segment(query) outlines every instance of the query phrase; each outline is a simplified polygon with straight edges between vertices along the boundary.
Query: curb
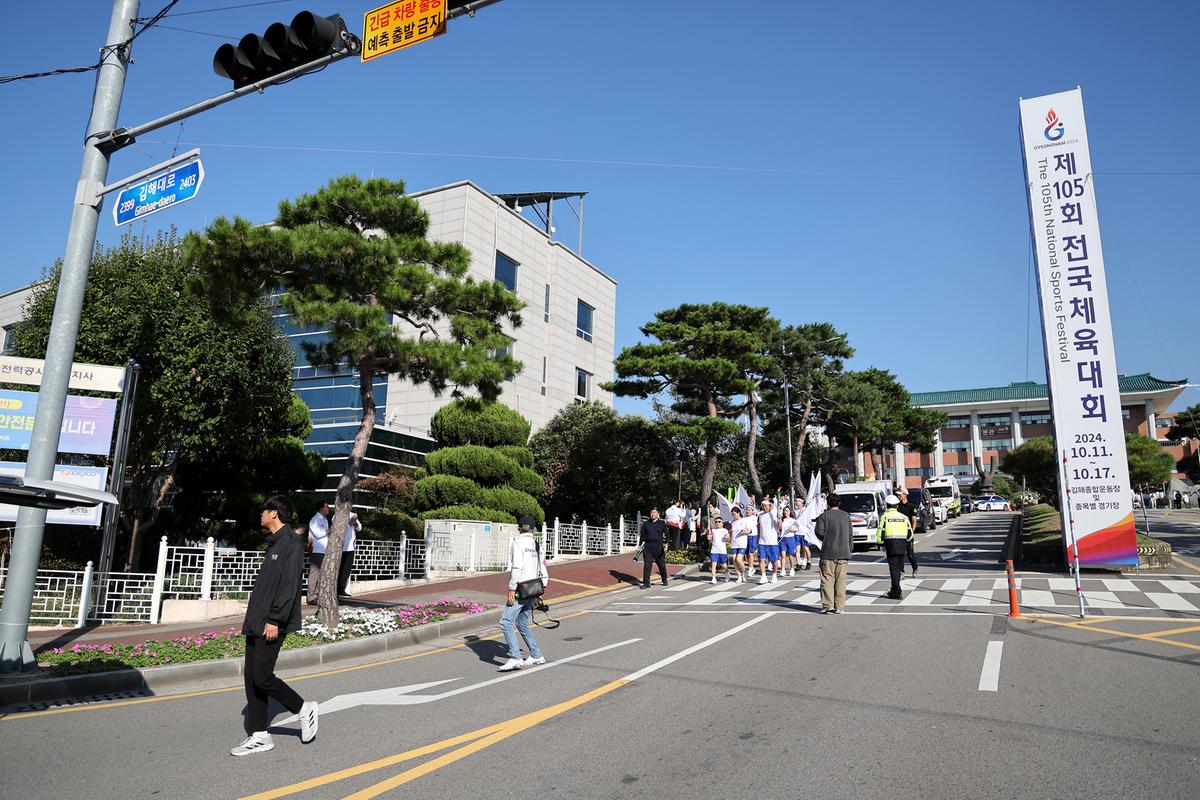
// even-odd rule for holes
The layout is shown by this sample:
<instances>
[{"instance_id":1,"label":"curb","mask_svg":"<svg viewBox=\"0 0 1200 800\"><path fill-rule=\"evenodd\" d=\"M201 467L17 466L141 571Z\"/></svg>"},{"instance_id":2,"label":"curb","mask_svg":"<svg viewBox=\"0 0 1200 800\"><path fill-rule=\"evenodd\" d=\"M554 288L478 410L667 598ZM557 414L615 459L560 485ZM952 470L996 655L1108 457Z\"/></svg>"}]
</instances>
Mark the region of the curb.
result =
<instances>
[{"instance_id":1,"label":"curb","mask_svg":"<svg viewBox=\"0 0 1200 800\"><path fill-rule=\"evenodd\" d=\"M153 691L181 683L217 679L236 680L243 676L243 659L232 658L167 666L152 667L42 679L19 676L9 679L0 679L0 706L14 706L108 693ZM380 654L474 629L498 625L503 607L480 613L378 635L280 652L276 667L282 670L323 665L350 658Z\"/></svg>"}]
</instances>

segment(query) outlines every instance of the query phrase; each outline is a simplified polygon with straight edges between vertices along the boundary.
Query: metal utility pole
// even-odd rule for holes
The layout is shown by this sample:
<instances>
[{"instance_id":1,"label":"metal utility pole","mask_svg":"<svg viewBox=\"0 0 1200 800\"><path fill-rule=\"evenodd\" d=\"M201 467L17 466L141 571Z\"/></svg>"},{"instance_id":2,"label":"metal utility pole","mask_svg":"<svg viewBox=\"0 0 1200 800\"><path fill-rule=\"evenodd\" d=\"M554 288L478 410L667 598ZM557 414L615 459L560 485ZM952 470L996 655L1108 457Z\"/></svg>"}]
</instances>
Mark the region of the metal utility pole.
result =
<instances>
[{"instance_id":1,"label":"metal utility pole","mask_svg":"<svg viewBox=\"0 0 1200 800\"><path fill-rule=\"evenodd\" d=\"M794 454L792 444L792 431L790 419L790 381L784 369L784 395L787 441L787 457L789 477L789 491L790 507L795 509ZM786 343L782 349L782 356L787 357Z\"/></svg>"},{"instance_id":2,"label":"metal utility pole","mask_svg":"<svg viewBox=\"0 0 1200 800\"><path fill-rule=\"evenodd\" d=\"M27 479L52 480L86 283L102 202L95 192L106 183L110 155L96 147L96 137L113 129L117 122L130 55L134 21L138 16L140 0L115 0L97 77L89 124L48 342L45 363L25 475ZM24 506L19 509L0 619L0 673L36 670L36 661L26 639L47 510Z\"/></svg>"}]
</instances>

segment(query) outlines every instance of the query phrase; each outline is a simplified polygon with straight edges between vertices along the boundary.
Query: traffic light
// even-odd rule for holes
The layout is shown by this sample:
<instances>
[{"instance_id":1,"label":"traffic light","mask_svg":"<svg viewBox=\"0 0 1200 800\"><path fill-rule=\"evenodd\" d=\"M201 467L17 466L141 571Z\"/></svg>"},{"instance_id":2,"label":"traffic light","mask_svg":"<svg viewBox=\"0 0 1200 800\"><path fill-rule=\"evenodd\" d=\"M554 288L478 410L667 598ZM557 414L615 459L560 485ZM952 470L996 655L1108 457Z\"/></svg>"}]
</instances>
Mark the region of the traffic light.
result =
<instances>
[{"instance_id":1,"label":"traffic light","mask_svg":"<svg viewBox=\"0 0 1200 800\"><path fill-rule=\"evenodd\" d=\"M340 15L322 17L308 11L303 11L295 16L290 25L279 23L272 24L262 36L248 34L242 38L238 45L224 44L216 52L213 63L214 72L220 76L231 79L236 89L313 61L332 53L346 51L357 52L358 39L349 33Z\"/></svg>"}]
</instances>

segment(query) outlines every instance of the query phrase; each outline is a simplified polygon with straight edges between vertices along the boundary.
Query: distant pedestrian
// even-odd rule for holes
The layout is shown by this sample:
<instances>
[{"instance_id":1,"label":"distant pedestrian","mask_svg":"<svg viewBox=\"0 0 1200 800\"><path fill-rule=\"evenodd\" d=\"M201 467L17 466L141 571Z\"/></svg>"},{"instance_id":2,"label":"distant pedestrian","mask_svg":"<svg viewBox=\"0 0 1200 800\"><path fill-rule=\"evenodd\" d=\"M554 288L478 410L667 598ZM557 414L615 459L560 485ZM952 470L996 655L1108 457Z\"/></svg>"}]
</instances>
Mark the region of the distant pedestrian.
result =
<instances>
[{"instance_id":1,"label":"distant pedestrian","mask_svg":"<svg viewBox=\"0 0 1200 800\"><path fill-rule=\"evenodd\" d=\"M761 571L760 584L764 584L768 582L777 583L781 565L781 554L779 542L779 520L775 517L773 501L769 499L764 499L761 504L762 510L757 516L758 528L758 553ZM767 575L768 571L772 572L769 579Z\"/></svg>"},{"instance_id":2,"label":"distant pedestrian","mask_svg":"<svg viewBox=\"0 0 1200 800\"><path fill-rule=\"evenodd\" d=\"M316 605L317 599L320 571L326 550L328 537L328 521L330 510L328 502L323 502L308 523L308 538L311 549L309 556L309 571L307 585L307 601L309 605Z\"/></svg>"},{"instance_id":3,"label":"distant pedestrian","mask_svg":"<svg viewBox=\"0 0 1200 800\"><path fill-rule=\"evenodd\" d=\"M684 510L681 503L678 499L668 507L665 513L665 520L669 535L665 542L672 549L679 549L681 537L681 533L684 522Z\"/></svg>"},{"instance_id":4,"label":"distant pedestrian","mask_svg":"<svg viewBox=\"0 0 1200 800\"><path fill-rule=\"evenodd\" d=\"M840 509L840 495L830 494L826 499L829 508L816 519L814 536L822 542L819 566L822 613L844 613L846 576L853 545L853 531L852 522L848 514Z\"/></svg>"},{"instance_id":5,"label":"distant pedestrian","mask_svg":"<svg viewBox=\"0 0 1200 800\"><path fill-rule=\"evenodd\" d=\"M904 568L904 560L908 552L908 544L913 536L911 520L898 510L899 498L893 494L886 496L887 510L881 515L877 531L877 542L883 544L887 557L892 586L886 597L896 600L902 599L902 595L900 582Z\"/></svg>"},{"instance_id":6,"label":"distant pedestrian","mask_svg":"<svg viewBox=\"0 0 1200 800\"><path fill-rule=\"evenodd\" d=\"M730 554L737 576L737 582L745 581L746 571L746 558L748 547L748 537L749 531L755 524L754 519L744 517L740 508L734 504L731 509L733 520L730 527L731 546Z\"/></svg>"},{"instance_id":7,"label":"distant pedestrian","mask_svg":"<svg viewBox=\"0 0 1200 800\"><path fill-rule=\"evenodd\" d=\"M338 598L350 598L351 596L348 591L348 584L351 573L355 553L357 534L362 532L362 525L357 514L351 512L346 533L343 539L343 548L342 557L339 563L338 578Z\"/></svg>"},{"instance_id":8,"label":"distant pedestrian","mask_svg":"<svg viewBox=\"0 0 1200 800\"><path fill-rule=\"evenodd\" d=\"M306 701L273 672L286 634L300 629L301 594L303 587L303 547L291 527L292 506L286 498L277 496L267 499L260 516L260 524L270 532L262 566L259 571L249 598L242 633L246 636L244 673L247 704L246 719L247 739L230 751L233 756L243 756L272 750L274 746L269 730L268 698L274 699L291 713L298 715L301 726L301 742L308 743L315 738L318 728L318 703Z\"/></svg>"},{"instance_id":9,"label":"distant pedestrian","mask_svg":"<svg viewBox=\"0 0 1200 800\"><path fill-rule=\"evenodd\" d=\"M509 651L509 659L500 668L501 672L545 664L546 660L529 624L533 610L541 595L526 596L518 589L527 582L540 580L543 591L548 584L549 575L534 533L536 522L532 517L524 516L518 522L518 536L510 542L508 564L510 575L506 608L500 620L500 626L504 634ZM518 630L529 652L529 656L523 659L520 644L517 636Z\"/></svg>"},{"instance_id":10,"label":"distant pedestrian","mask_svg":"<svg viewBox=\"0 0 1200 800\"><path fill-rule=\"evenodd\" d=\"M726 582L732 581L727 552L730 539L730 530L724 527L724 520L718 516L713 518L712 525L707 537L710 544L711 584L717 584L716 576L718 564L722 565L725 575Z\"/></svg>"},{"instance_id":11,"label":"distant pedestrian","mask_svg":"<svg viewBox=\"0 0 1200 800\"><path fill-rule=\"evenodd\" d=\"M901 486L897 490L896 494L900 502L897 509L909 519L911 528L915 532L917 526L916 513L916 507L909 502L909 496L905 487ZM915 542L915 538L910 538L907 543L906 556L911 566L915 578L918 568L918 564L915 554L914 546Z\"/></svg>"},{"instance_id":12,"label":"distant pedestrian","mask_svg":"<svg viewBox=\"0 0 1200 800\"><path fill-rule=\"evenodd\" d=\"M695 536L698 526L699 510L693 504L689 502L684 509L684 523L681 536L681 543L683 548L687 548L693 540L699 543L699 539Z\"/></svg>"},{"instance_id":13,"label":"distant pedestrian","mask_svg":"<svg viewBox=\"0 0 1200 800\"><path fill-rule=\"evenodd\" d=\"M780 523L780 543L784 574L786 576L794 576L798 564L798 560L800 528L799 523L791 506L785 505Z\"/></svg>"},{"instance_id":14,"label":"distant pedestrian","mask_svg":"<svg viewBox=\"0 0 1200 800\"><path fill-rule=\"evenodd\" d=\"M1178 509L1183 509L1183 496L1181 491L1176 490L1174 494L1175 508Z\"/></svg>"},{"instance_id":15,"label":"distant pedestrian","mask_svg":"<svg viewBox=\"0 0 1200 800\"><path fill-rule=\"evenodd\" d=\"M639 534L639 544L643 545L642 555L643 563L643 572L642 589L649 589L652 565L657 563L662 583L665 587L668 583L665 555L665 551L668 540L669 530L667 523L660 518L658 506L653 506L649 511L649 519L643 521Z\"/></svg>"}]
</instances>

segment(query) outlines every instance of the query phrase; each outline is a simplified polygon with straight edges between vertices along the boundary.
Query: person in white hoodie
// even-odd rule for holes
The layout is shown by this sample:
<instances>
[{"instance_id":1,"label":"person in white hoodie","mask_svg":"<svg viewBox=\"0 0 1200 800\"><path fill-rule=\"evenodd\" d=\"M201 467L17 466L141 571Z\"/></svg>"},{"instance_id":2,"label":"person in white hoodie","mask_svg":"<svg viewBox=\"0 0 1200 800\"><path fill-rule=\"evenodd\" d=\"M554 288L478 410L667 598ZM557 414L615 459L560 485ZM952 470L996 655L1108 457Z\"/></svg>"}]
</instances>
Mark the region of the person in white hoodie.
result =
<instances>
[{"instance_id":1,"label":"person in white hoodie","mask_svg":"<svg viewBox=\"0 0 1200 800\"><path fill-rule=\"evenodd\" d=\"M510 671L526 667L545 664L546 660L530 627L533 608L538 598L518 599L516 590L519 583L540 578L544 586L548 585L549 575L536 540L533 535L536 525L534 518L524 516L518 522L519 534L509 545L509 562L510 578L508 587L507 606L499 622L509 650L509 659L500 667L500 671ZM518 630L529 652L529 657L522 659Z\"/></svg>"}]
</instances>

